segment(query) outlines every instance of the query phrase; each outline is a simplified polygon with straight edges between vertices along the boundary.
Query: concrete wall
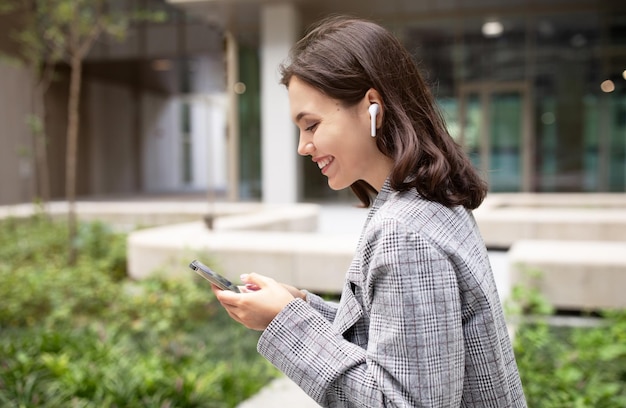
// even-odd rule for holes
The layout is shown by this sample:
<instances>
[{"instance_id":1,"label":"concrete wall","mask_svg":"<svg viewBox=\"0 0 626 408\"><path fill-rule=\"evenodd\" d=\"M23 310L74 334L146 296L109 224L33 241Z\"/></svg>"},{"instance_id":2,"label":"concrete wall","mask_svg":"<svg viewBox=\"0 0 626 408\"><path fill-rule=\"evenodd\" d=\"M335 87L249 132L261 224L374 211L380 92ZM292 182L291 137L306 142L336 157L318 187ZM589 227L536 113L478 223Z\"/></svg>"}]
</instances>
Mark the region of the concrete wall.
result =
<instances>
[{"instance_id":1,"label":"concrete wall","mask_svg":"<svg viewBox=\"0 0 626 408\"><path fill-rule=\"evenodd\" d=\"M90 193L96 195L127 193L134 192L136 188L137 178L134 162L139 153L136 149L134 141L135 136L134 119L137 108L130 88L100 81L92 81L87 84L88 88L88 103L90 137L89 152L90 181L89 185Z\"/></svg>"},{"instance_id":2,"label":"concrete wall","mask_svg":"<svg viewBox=\"0 0 626 408\"><path fill-rule=\"evenodd\" d=\"M35 190L34 147L30 131L26 123L27 116L33 109L31 89L33 81L25 70L15 65L10 65L0 60L0 110L3 119L0 129L0 204L22 202L31 200Z\"/></svg>"}]
</instances>

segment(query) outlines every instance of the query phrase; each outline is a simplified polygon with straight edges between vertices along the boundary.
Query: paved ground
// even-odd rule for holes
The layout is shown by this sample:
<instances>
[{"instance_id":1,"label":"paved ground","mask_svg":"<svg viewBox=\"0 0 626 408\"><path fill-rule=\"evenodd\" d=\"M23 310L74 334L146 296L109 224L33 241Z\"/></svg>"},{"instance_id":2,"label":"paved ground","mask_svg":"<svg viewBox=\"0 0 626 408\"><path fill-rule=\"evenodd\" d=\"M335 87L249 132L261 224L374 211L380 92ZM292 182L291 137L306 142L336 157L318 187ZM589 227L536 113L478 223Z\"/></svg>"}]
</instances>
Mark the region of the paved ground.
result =
<instances>
[{"instance_id":1,"label":"paved ground","mask_svg":"<svg viewBox=\"0 0 626 408\"><path fill-rule=\"evenodd\" d=\"M283 377L276 380L271 383L255 396L239 405L238 408L315 408L320 406L317 403L301 390L297 385L287 378Z\"/></svg>"}]
</instances>

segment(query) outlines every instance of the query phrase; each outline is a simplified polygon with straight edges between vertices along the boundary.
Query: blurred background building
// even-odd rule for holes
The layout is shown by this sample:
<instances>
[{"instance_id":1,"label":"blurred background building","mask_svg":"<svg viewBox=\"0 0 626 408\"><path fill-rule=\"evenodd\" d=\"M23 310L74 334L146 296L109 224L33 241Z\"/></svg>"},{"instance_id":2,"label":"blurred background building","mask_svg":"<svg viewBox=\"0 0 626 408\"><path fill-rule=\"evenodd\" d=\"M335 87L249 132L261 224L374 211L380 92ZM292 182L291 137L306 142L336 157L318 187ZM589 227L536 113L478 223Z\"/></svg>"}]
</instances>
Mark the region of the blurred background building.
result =
<instances>
[{"instance_id":1,"label":"blurred background building","mask_svg":"<svg viewBox=\"0 0 626 408\"><path fill-rule=\"evenodd\" d=\"M81 119L78 195L90 197L120 195L201 192L209 191L225 199L276 202L352 200L350 192L332 192L314 164L296 154L297 132L290 120L286 92L278 83L278 66L309 24L330 13L346 13L375 20L392 30L415 56L443 108L452 136L463 144L490 183L491 192L626 192L626 2L619 0L394 0L383 2L371 0L283 0L127 0L130 5L167 11L167 21L132 26L124 43L101 39L85 61ZM33 201L38 187L31 136L24 120L33 103L32 79L22 67L0 59L0 204ZM46 96L50 187L53 198L63 198L68 68L59 66L59 77ZM7 15L0 20L0 47L8 56L16 50L9 34L15 22Z\"/></svg>"}]
</instances>

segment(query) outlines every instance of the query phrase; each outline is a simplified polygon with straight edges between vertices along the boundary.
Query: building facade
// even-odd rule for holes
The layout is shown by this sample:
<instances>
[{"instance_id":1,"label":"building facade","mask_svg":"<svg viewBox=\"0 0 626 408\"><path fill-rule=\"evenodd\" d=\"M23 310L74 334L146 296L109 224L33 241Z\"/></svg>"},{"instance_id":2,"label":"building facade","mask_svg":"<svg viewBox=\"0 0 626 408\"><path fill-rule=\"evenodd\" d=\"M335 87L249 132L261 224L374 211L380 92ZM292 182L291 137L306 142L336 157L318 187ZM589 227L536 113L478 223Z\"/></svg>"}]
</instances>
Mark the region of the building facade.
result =
<instances>
[{"instance_id":1,"label":"building facade","mask_svg":"<svg viewBox=\"0 0 626 408\"><path fill-rule=\"evenodd\" d=\"M555 0L538 2L531 0L504 1L438 2L399 0L382 4L368 0L356 2L251 2L246 2L248 24L236 21L228 29L238 31L242 42L249 43L255 29L260 34L251 47L258 49L260 63L276 67L281 60L265 54L277 48L276 37L283 40L293 38L293 23L300 28L298 38L306 27L320 17L332 13L346 13L376 20L393 30L415 57L429 81L444 112L452 136L464 146L489 183L491 192L626 192L626 3L612 0L598 1ZM295 168L284 169L284 161L268 160L263 149L263 190L274 180L284 180L284 173L297 174L298 197L311 200L342 199L347 195L330 191L316 166L300 158ZM235 8L217 10L216 4L226 5L230 2L169 0L175 4L209 20L223 13L245 14L245 10ZM261 72L261 122L281 121L265 106L281 96L276 84L276 76ZM290 143L283 127L279 138L264 125L261 140L272 140L273 144ZM287 53L282 42L278 48L283 59ZM283 106L278 114L288 120ZM279 9L291 11L281 16ZM285 34L266 35L268 31Z\"/></svg>"},{"instance_id":2,"label":"building facade","mask_svg":"<svg viewBox=\"0 0 626 408\"><path fill-rule=\"evenodd\" d=\"M83 62L76 192L79 198L122 196L142 194L177 194L209 190L222 195L229 186L226 128L228 106L225 85L224 32L218 27L190 17L161 0L132 0L122 2L129 10L140 8L163 11L167 18L163 22L137 24L128 28L124 41L101 36ZM0 204L31 202L45 196L51 199L64 199L69 69L63 63L57 66L55 79L45 93L43 101L36 88L37 79L19 58L20 48L12 39L20 29L20 15L0 16L0 51L0 110ZM44 120L45 127L46 160L41 159L38 141L27 122L34 116Z\"/></svg>"},{"instance_id":3,"label":"building facade","mask_svg":"<svg viewBox=\"0 0 626 408\"><path fill-rule=\"evenodd\" d=\"M336 2L328 0L275 1L187 0L152 1L150 7L164 7L172 17L165 23L136 27L124 44L101 43L90 55L85 73L86 101L83 105L83 160L79 193L86 196L160 192L215 191L231 199L273 202L353 200L349 192L332 192L315 165L296 154L297 130L290 121L286 91L278 83L278 65L309 24L330 13L345 13L372 19L390 28L414 55L443 109L451 135L464 146L495 192L626 192L626 2L614 0L419 1L403 0L382 3L371 0ZM17 120L31 102L23 100L17 113L0 112L6 126L0 135L2 172L1 202L29 201L35 189L33 163L18 145L29 137ZM0 62L0 104L13 105L16 80L27 87L30 80L20 69ZM56 116L48 119L57 145L62 145L64 91L62 82L56 85L46 101ZM53 195L62 196L62 169L52 169ZM62 147L49 146L59 163ZM18 184L10 174L20 174Z\"/></svg>"}]
</instances>

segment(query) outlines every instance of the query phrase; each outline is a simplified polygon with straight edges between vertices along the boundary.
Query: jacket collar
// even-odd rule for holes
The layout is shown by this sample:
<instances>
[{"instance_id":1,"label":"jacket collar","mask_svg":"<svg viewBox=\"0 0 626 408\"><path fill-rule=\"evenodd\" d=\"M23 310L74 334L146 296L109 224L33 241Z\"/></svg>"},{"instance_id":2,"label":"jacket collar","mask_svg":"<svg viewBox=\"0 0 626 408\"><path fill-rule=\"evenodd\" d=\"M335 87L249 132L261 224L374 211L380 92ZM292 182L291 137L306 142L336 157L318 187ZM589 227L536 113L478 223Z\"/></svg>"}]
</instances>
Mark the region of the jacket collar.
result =
<instances>
[{"instance_id":1,"label":"jacket collar","mask_svg":"<svg viewBox=\"0 0 626 408\"><path fill-rule=\"evenodd\" d=\"M385 181L381 189L378 193L370 209L366 220L364 226L363 230L365 230L371 219L382 205L383 205L394 192L391 186L391 182L389 176Z\"/></svg>"}]
</instances>

